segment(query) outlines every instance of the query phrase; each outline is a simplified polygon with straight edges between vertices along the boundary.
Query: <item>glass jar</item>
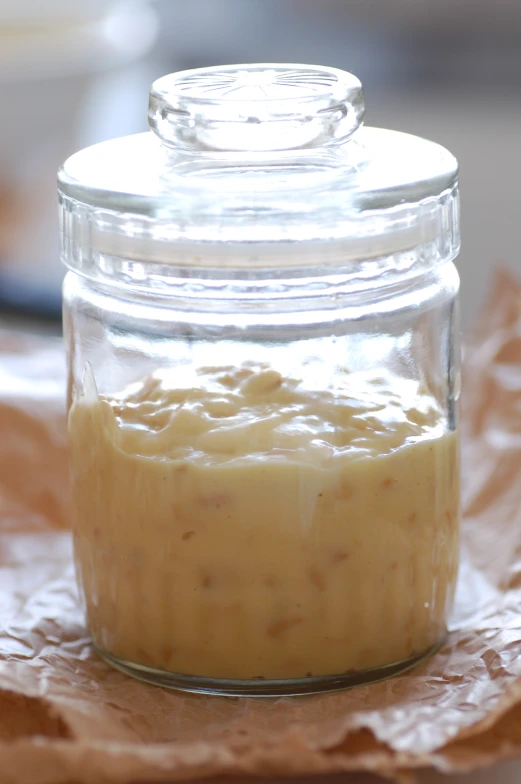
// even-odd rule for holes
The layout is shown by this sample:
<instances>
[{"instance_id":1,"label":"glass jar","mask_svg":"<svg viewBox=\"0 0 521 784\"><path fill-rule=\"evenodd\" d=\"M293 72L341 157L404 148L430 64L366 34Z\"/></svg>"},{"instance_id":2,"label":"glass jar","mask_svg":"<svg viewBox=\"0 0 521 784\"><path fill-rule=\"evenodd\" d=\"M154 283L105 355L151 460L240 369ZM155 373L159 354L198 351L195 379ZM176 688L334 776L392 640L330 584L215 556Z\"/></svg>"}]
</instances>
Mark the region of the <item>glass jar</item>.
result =
<instances>
[{"instance_id":1,"label":"glass jar","mask_svg":"<svg viewBox=\"0 0 521 784\"><path fill-rule=\"evenodd\" d=\"M443 147L414 136L362 126L364 107L361 85L353 75L331 68L294 65L243 65L186 71L159 79L150 91L150 132L97 145L70 157L59 173L63 261L69 269L64 285L64 325L69 367L69 425L75 556L90 632L97 651L115 667L145 680L190 691L240 695L301 694L365 683L409 668L441 645L453 596L458 564L459 484L458 411L459 386L458 277L453 261L459 249L457 162Z\"/></svg>"}]
</instances>

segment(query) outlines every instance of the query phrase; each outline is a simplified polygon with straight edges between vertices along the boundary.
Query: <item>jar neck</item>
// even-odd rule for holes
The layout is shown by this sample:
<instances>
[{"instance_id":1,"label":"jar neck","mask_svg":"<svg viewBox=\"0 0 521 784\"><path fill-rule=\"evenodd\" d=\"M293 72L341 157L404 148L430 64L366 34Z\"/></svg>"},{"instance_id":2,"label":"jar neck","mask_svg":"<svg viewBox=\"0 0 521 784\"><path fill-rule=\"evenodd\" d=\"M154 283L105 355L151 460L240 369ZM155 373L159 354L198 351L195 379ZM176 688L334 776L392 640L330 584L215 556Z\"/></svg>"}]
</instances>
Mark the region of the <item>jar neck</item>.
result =
<instances>
[{"instance_id":1,"label":"jar neck","mask_svg":"<svg viewBox=\"0 0 521 784\"><path fill-rule=\"evenodd\" d=\"M305 311L319 308L334 309L344 300L355 300L360 306L393 297L422 286L424 280L437 275L440 268L448 263L411 252L346 262L340 244L336 249L332 243L330 247L315 248L307 266L302 266L302 254L293 268L278 266L276 254L272 258L274 266L255 270L215 263L211 267L208 258L198 260L206 266L186 265L173 266L171 260L167 263L132 260L104 252L96 252L92 247L76 248L74 255L69 254L67 267L89 281L89 285L112 292L113 297L145 299L153 301L171 302L172 306L206 311L243 310L281 311L286 310Z\"/></svg>"},{"instance_id":2,"label":"jar neck","mask_svg":"<svg viewBox=\"0 0 521 784\"><path fill-rule=\"evenodd\" d=\"M361 322L367 322L369 330L393 331L393 324L403 319L410 321L413 311L419 316L426 311L454 300L459 288L459 279L455 264L449 262L408 278L380 277L376 286L372 280L327 280L310 278L306 280L266 281L261 285L237 283L231 286L221 281L210 280L198 285L180 278L166 293L162 288L154 293L127 287L116 287L109 282L87 280L69 272L65 279L64 294L66 302L87 302L94 319L101 312L118 328L132 320L137 312L146 312L146 318L161 334L166 325L189 335L202 328L238 336L242 330L260 330L267 340L272 333L280 340L285 330L303 340L310 330L314 336L348 329L359 330Z\"/></svg>"}]
</instances>

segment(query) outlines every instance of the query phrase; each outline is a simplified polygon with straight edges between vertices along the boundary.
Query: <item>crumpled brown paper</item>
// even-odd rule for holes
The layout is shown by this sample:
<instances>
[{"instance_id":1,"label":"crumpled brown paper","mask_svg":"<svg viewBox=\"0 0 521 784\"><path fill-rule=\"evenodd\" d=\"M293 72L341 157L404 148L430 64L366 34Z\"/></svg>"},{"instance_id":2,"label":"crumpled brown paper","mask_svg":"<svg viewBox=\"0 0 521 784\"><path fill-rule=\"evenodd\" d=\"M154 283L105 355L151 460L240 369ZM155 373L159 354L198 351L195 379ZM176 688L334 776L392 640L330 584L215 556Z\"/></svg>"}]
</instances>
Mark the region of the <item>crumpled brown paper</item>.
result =
<instances>
[{"instance_id":1,"label":"crumpled brown paper","mask_svg":"<svg viewBox=\"0 0 521 784\"><path fill-rule=\"evenodd\" d=\"M60 343L0 335L0 781L17 783L118 782L192 779L231 774L284 775L366 770L403 778L412 769L431 765L441 770L466 770L521 752L521 285L503 270L496 277L493 291L466 352L463 406L463 556L457 600L448 642L436 656L411 672L382 683L343 692L303 698L251 700L186 695L143 684L110 669L91 650L77 602L68 524L64 399L64 361Z\"/></svg>"}]
</instances>

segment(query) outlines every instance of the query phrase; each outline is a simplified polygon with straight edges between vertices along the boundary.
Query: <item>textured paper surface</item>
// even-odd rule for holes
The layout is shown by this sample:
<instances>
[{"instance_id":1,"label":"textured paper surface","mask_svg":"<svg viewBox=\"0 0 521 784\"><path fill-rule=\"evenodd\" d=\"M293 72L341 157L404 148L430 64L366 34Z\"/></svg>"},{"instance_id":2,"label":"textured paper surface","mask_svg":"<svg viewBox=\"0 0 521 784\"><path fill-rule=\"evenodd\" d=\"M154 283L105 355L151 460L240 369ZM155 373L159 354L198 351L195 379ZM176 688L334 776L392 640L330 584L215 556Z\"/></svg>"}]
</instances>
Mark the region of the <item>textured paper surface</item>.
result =
<instances>
[{"instance_id":1,"label":"textured paper surface","mask_svg":"<svg viewBox=\"0 0 521 784\"><path fill-rule=\"evenodd\" d=\"M258 700L215 698L185 695L142 684L110 669L92 653L77 600L68 527L63 357L60 343L0 335L0 781L36 784L70 782L135 782L205 778L226 774L272 776L364 770L400 777L411 775L415 768L433 766L441 770L467 770L521 752L521 286L505 272L497 274L491 298L466 349L463 403L463 554L457 601L447 645L428 662L409 673L386 682L339 693L311 697Z\"/></svg>"}]
</instances>

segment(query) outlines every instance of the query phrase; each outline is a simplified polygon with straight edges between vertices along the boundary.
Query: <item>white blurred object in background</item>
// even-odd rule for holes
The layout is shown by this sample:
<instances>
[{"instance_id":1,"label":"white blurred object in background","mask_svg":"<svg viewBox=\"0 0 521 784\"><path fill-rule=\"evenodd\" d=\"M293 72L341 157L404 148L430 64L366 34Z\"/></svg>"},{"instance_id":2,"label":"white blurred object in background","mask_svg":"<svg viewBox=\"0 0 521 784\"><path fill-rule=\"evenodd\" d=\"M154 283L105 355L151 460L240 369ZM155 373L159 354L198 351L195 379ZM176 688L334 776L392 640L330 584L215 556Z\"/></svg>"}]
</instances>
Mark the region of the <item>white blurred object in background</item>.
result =
<instances>
[{"instance_id":1,"label":"white blurred object in background","mask_svg":"<svg viewBox=\"0 0 521 784\"><path fill-rule=\"evenodd\" d=\"M113 126L115 134L140 130L143 111L138 95L133 103L126 88L131 73L131 83L136 83L136 66L153 45L157 30L156 17L147 2L96 0L81 3L67 0L0 0L0 286L19 281L56 296L58 283L62 273L59 263L55 177L59 165L75 149L104 139ZM108 81L112 89L102 108L103 123L85 122L85 107ZM123 129L118 125L122 117L126 120ZM118 99L119 95L124 99L124 108ZM116 120L110 127L110 117Z\"/></svg>"}]
</instances>

